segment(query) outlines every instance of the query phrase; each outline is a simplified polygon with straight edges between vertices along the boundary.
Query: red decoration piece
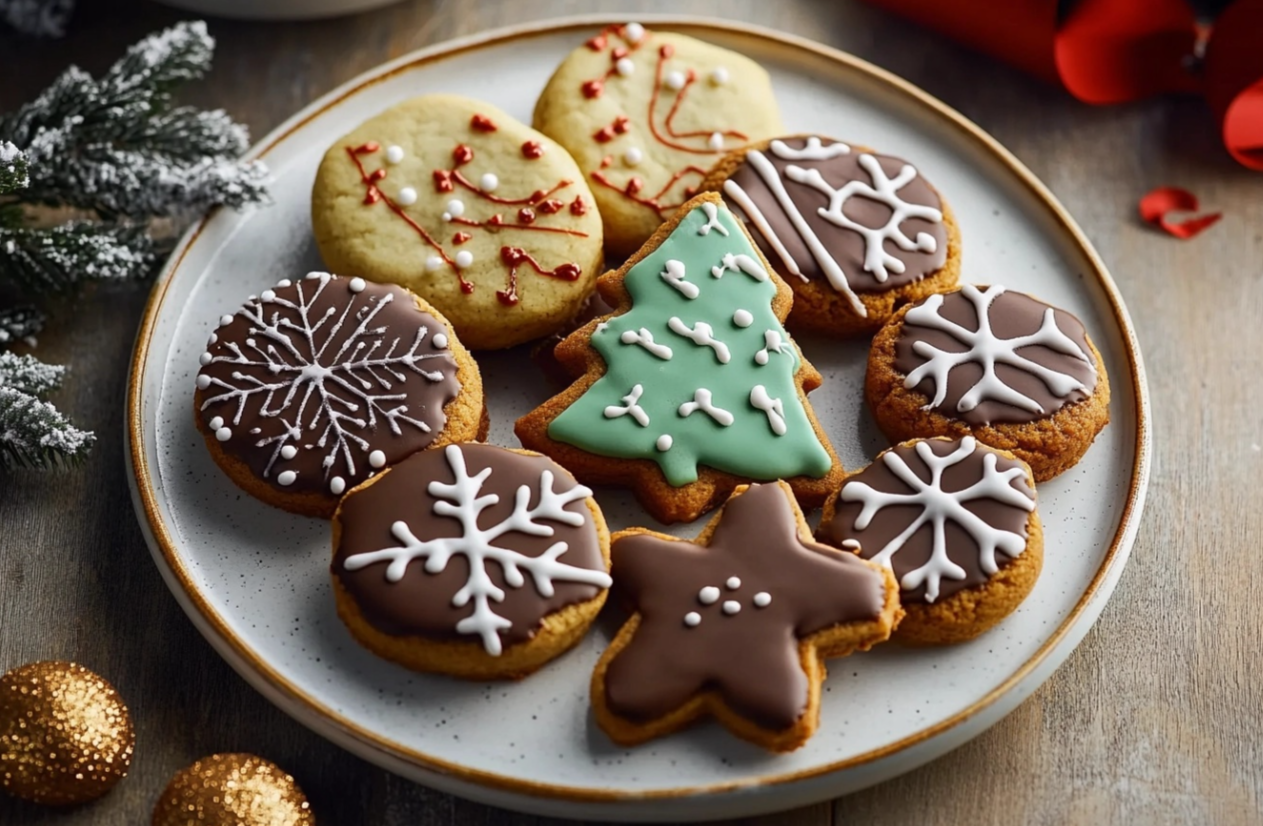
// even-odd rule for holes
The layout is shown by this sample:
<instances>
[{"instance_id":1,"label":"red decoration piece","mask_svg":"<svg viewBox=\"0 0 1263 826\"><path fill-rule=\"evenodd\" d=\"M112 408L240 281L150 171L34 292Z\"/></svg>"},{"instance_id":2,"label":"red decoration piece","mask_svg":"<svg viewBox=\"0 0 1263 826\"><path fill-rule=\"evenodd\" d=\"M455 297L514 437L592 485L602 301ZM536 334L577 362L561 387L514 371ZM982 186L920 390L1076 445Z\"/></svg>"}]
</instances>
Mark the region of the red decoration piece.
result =
<instances>
[{"instance_id":1,"label":"red decoration piece","mask_svg":"<svg viewBox=\"0 0 1263 826\"><path fill-rule=\"evenodd\" d=\"M562 201L554 199L549 199L538 203L537 207L541 213L548 214L554 214L560 211L565 206Z\"/></svg>"},{"instance_id":2,"label":"red decoration piece","mask_svg":"<svg viewBox=\"0 0 1263 826\"><path fill-rule=\"evenodd\" d=\"M527 141L522 144L521 149L522 155L528 159L534 160L543 156L544 152L543 146L537 141Z\"/></svg>"},{"instance_id":3,"label":"red decoration piece","mask_svg":"<svg viewBox=\"0 0 1263 826\"><path fill-rule=\"evenodd\" d=\"M491 119L481 114L476 114L472 116L470 124L473 129L486 133L497 132L497 126Z\"/></svg>"},{"instance_id":4,"label":"red decoration piece","mask_svg":"<svg viewBox=\"0 0 1263 826\"><path fill-rule=\"evenodd\" d=\"M597 35L586 41L585 44L590 50L598 52L603 50L605 48L607 41L605 35Z\"/></svg>"},{"instance_id":5,"label":"red decoration piece","mask_svg":"<svg viewBox=\"0 0 1263 826\"><path fill-rule=\"evenodd\" d=\"M520 223L527 224L533 223L536 217L534 210L528 207L522 207L518 213L518 219Z\"/></svg>"},{"instance_id":6,"label":"red decoration piece","mask_svg":"<svg viewBox=\"0 0 1263 826\"><path fill-rule=\"evenodd\" d=\"M1222 216L1221 212L1211 213L1180 221L1175 221L1168 218L1170 212L1191 212L1199 210L1199 202L1195 195L1185 189L1174 187L1160 187L1151 191L1141 198L1139 205L1140 214L1143 220L1160 228L1172 236L1184 240L1191 239L1218 221Z\"/></svg>"},{"instance_id":7,"label":"red decoration piece","mask_svg":"<svg viewBox=\"0 0 1263 826\"><path fill-rule=\"evenodd\" d=\"M472 238L472 234L462 231L454 234L453 239L453 243L457 245L461 245Z\"/></svg>"},{"instance_id":8,"label":"red decoration piece","mask_svg":"<svg viewBox=\"0 0 1263 826\"><path fill-rule=\"evenodd\" d=\"M458 144L454 149L452 154L453 160L457 166L462 166L473 160L474 153L471 147L463 144Z\"/></svg>"},{"instance_id":9,"label":"red decoration piece","mask_svg":"<svg viewBox=\"0 0 1263 826\"><path fill-rule=\"evenodd\" d=\"M506 246L501 248L501 259L509 268L509 278L505 289L496 293L499 302L507 306L516 305L519 300L517 292L517 268L524 263L528 264L541 276L552 277L567 281L577 281L583 272L577 263L564 263L552 270L544 269L537 260L522 248Z\"/></svg>"},{"instance_id":10,"label":"red decoration piece","mask_svg":"<svg viewBox=\"0 0 1263 826\"><path fill-rule=\"evenodd\" d=\"M603 91L604 84L603 80L594 79L584 82L580 88L585 98L592 99L599 97Z\"/></svg>"},{"instance_id":11,"label":"red decoration piece","mask_svg":"<svg viewBox=\"0 0 1263 826\"><path fill-rule=\"evenodd\" d=\"M1263 170L1263 50L1260 46L1260 38L1263 31L1263 0L1238 0L1220 15L1207 45L1204 69L1208 102L1220 121L1223 141L1231 155L1240 163L1252 169Z\"/></svg>"},{"instance_id":12,"label":"red decoration piece","mask_svg":"<svg viewBox=\"0 0 1263 826\"><path fill-rule=\"evenodd\" d=\"M574 200L571 203L569 209L571 214L577 217L586 214L587 210L587 206L580 196L576 196Z\"/></svg>"}]
</instances>

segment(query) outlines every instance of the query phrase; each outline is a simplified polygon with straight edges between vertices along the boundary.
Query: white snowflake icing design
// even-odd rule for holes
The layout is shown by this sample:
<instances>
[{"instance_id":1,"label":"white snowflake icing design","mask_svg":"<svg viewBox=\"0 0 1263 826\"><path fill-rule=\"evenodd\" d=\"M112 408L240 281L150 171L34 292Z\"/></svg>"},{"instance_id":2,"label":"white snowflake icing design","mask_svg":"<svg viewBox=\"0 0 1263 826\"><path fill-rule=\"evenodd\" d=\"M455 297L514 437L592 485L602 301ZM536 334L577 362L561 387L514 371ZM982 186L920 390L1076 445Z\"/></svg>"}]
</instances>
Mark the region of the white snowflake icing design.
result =
<instances>
[{"instance_id":1,"label":"white snowflake icing design","mask_svg":"<svg viewBox=\"0 0 1263 826\"><path fill-rule=\"evenodd\" d=\"M495 612L491 604L505 601L506 594L488 575L487 562L498 563L509 588L522 588L529 573L537 593L546 599L555 595L554 581L585 584L608 589L613 581L605 571L577 567L558 561L568 551L568 542L556 542L538 556L529 556L493 543L510 532L545 537L554 536L555 529L544 521L579 527L588 519L584 513L565 510L567 504L584 501L593 492L580 484L563 493L555 492L553 471L545 469L540 473L538 502L531 507L532 491L527 483L517 487L512 514L501 522L484 528L478 524L483 510L500 502L498 494L478 495L493 469L487 468L470 477L461 448L450 444L443 453L455 477L452 484L432 480L426 489L435 499L433 513L458 519L463 529L461 536L424 541L417 538L404 520L392 523L391 532L401 545L350 556L342 563L349 572L382 562L389 562L384 575L389 582L401 581L411 561L423 560L426 573L440 574L453 556L465 556L470 576L451 601L457 609L473 603L473 612L458 622L455 629L460 634L478 634L488 655L498 656L503 652L499 632L512 626L511 621Z\"/></svg>"},{"instance_id":2,"label":"white snowflake icing design","mask_svg":"<svg viewBox=\"0 0 1263 826\"><path fill-rule=\"evenodd\" d=\"M881 458L889 470L908 487L910 493L890 493L878 491L862 481L847 482L841 489L841 501L862 503L862 509L855 521L856 530L865 530L875 515L885 507L914 506L921 508L921 512L906 529L870 558L891 568L890 560L923 525L929 524L933 532L932 556L921 566L905 574L900 583L902 590L911 591L924 585L927 603L938 599L941 579L963 580L967 573L948 557L946 524L953 521L971 535L978 548L981 569L990 576L997 572L996 551L1015 559L1024 551L1027 539L1019 534L995 528L964 506L971 501L989 499L1030 512L1035 508L1033 493L1013 488L1012 481L1027 479L1021 466L1002 471L997 470L998 455L989 451L984 454L981 478L963 490L948 492L943 489L942 481L945 471L972 456L977 447L974 437L964 437L957 449L944 456L937 456L926 441L917 443L914 450L930 471L930 482L923 481L894 450L886 452Z\"/></svg>"},{"instance_id":3,"label":"white snowflake icing design","mask_svg":"<svg viewBox=\"0 0 1263 826\"><path fill-rule=\"evenodd\" d=\"M919 232L914 240L910 238L899 228L904 221L915 217L938 223L943 219L942 212L934 207L909 203L899 197L897 192L918 176L916 168L906 163L895 178L889 178L875 157L867 153L858 155L857 161L871 177L872 184L857 180L848 181L842 188L835 188L825 180L817 168L807 169L794 165L786 166L785 175L791 180L815 188L830 199L829 207L818 209L819 215L837 226L856 231L865 239L865 257L864 270L872 274L878 282L885 283L890 272L903 273L907 267L903 261L885 251L884 244L888 239L903 251L935 252L938 243L930 233ZM857 223L844 214L845 201L854 196L869 198L890 207L891 215L882 227L870 227Z\"/></svg>"},{"instance_id":4,"label":"white snowflake icing design","mask_svg":"<svg viewBox=\"0 0 1263 826\"><path fill-rule=\"evenodd\" d=\"M353 295L340 310L332 306L317 318L310 316L314 303L337 277L326 273L313 273L296 284L297 302L266 290L236 313L251 324L243 347L233 340L224 342L225 355L202 354L201 365L223 364L263 369L268 379L234 370L228 381L202 372L196 386L204 392L219 388L224 392L205 395L202 411L213 405L236 403L231 423L238 426L248 403L258 402L260 416L279 419L284 426L282 433L257 441L256 447L274 446L263 475L268 478L276 462L292 459L300 448L326 450L322 465L327 479L339 456L344 461L347 475L356 475L357 454L369 454L370 444L360 431L371 431L381 423L398 436L406 425L429 433L430 425L410 415L405 395L395 389L411 371L434 383L444 380L443 372L422 367L427 360L449 358L437 334L430 342L437 352L418 352L430 331L420 323L410 346L401 346L402 338L386 336L386 327L372 325L375 318L394 298L390 293L375 301L361 300L353 285L348 287ZM329 349L347 322L356 326L335 351ZM296 473L286 470L282 484L293 484ZM220 432L227 431L221 442L232 435L219 415ZM329 384L337 385L338 394L330 392ZM233 316L225 316L222 323L231 323ZM291 286L285 280L278 287Z\"/></svg>"},{"instance_id":5,"label":"white snowflake icing design","mask_svg":"<svg viewBox=\"0 0 1263 826\"><path fill-rule=\"evenodd\" d=\"M913 352L927 360L909 373L905 380L905 388L912 389L928 376L935 384L935 395L923 409L930 409L942 404L946 396L950 371L962 363L974 362L982 366L982 376L961 398L957 406L958 413L971 411L984 401L997 401L1037 414L1046 413L1042 405L1007 384L998 377L995 370L997 364L1010 365L1038 377L1056 397L1065 398L1075 391L1089 392L1087 387L1073 376L1047 368L1018 354L1018 350L1026 346L1041 345L1059 353L1075 357L1088 366L1095 376L1095 366L1076 342L1061 331L1057 324L1053 307L1046 308L1041 326L1035 333L1010 339L999 339L991 329L990 306L1006 290L1000 286L991 286L982 291L973 285L964 285L960 294L973 304L979 323L975 332L941 316L939 310L943 303L943 296L937 293L907 313L905 323L947 332L968 347L962 352L943 351L924 341L915 341L912 346Z\"/></svg>"}]
</instances>

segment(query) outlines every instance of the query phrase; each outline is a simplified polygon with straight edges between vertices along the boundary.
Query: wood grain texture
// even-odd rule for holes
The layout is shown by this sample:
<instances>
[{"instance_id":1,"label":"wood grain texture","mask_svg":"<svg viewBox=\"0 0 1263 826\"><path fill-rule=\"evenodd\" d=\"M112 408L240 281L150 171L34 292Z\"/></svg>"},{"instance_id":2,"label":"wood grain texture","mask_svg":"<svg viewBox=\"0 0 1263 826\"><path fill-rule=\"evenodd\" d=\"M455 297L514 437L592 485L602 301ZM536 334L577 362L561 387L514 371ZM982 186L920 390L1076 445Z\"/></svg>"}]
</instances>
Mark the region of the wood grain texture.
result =
<instances>
[{"instance_id":1,"label":"wood grain texture","mask_svg":"<svg viewBox=\"0 0 1263 826\"><path fill-rule=\"evenodd\" d=\"M1168 99L1097 110L890 16L855 2L642 0L637 9L731 17L813 37L891 69L957 108L1007 145L1048 184L1084 227L1118 280L1140 333L1153 397L1155 463L1145 520L1123 580L1095 629L1046 685L1000 724L956 752L906 776L828 804L753 821L768 826L879 824L1263 823L1263 680L1259 680L1263 517L1255 486L1263 473L1263 381L1258 380L1263 333L1263 177L1237 167L1218 145L1212 120L1201 101ZM51 811L0 798L0 824L143 824L172 772L213 751L243 750L265 755L293 772L312 800L322 825L483 824L518 826L549 823L448 797L398 779L327 744L276 710L235 675L196 632L162 584L133 516L121 451L127 359L146 293L135 287L92 290L66 304L40 341L40 357L74 368L56 403L102 439L87 465L73 472L0 475L0 671L37 659L73 658L109 676L130 704L140 733L131 777L103 801L73 811ZM219 46L212 76L182 96L186 102L224 108L261 135L313 98L364 70L415 48L496 26L583 11L616 11L627 3L542 0L417 0L353 18L310 23L256 24L211 20ZM98 72L142 34L188 16L156 5L114 0L83 6L68 39L45 45L0 36L0 110L30 98L71 61ZM1159 184L1186 185L1226 218L1203 237L1185 244L1157 235L1135 218L1138 195Z\"/></svg>"}]
</instances>

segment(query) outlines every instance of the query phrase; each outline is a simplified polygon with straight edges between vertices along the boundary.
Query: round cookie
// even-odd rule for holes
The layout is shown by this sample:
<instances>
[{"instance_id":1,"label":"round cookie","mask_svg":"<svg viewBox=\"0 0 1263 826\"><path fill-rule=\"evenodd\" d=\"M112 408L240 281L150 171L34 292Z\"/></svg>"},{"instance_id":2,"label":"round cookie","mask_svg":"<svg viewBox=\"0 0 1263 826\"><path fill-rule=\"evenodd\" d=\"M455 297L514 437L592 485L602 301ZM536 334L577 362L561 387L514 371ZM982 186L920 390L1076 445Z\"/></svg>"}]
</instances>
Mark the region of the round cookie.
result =
<instances>
[{"instance_id":1,"label":"round cookie","mask_svg":"<svg viewBox=\"0 0 1263 826\"><path fill-rule=\"evenodd\" d=\"M999 286L965 286L902 308L874 338L868 362L865 394L879 427L892 442L936 436L960 437L969 433L992 447L1010 451L1030 465L1037 481L1050 479L1078 462L1109 419L1109 382L1102 359L1077 317L1029 296Z\"/></svg>"},{"instance_id":2,"label":"round cookie","mask_svg":"<svg viewBox=\"0 0 1263 826\"><path fill-rule=\"evenodd\" d=\"M741 217L767 259L794 290L794 307L788 322L794 329L838 337L873 335L901 305L953 287L958 282L960 266L960 233L945 199L911 165L900 159L811 134L763 141L729 154L709 173L701 188L722 192L728 205Z\"/></svg>"},{"instance_id":3,"label":"round cookie","mask_svg":"<svg viewBox=\"0 0 1263 826\"><path fill-rule=\"evenodd\" d=\"M604 603L609 585L609 533L592 493L552 460L531 452L470 443L418 453L347 494L334 517L332 576L338 613L357 641L378 655L409 668L475 679L519 678L530 673L578 643Z\"/></svg>"},{"instance_id":4,"label":"round cookie","mask_svg":"<svg viewBox=\"0 0 1263 826\"><path fill-rule=\"evenodd\" d=\"M479 369L441 314L401 287L313 272L298 281L285 280L247 301L236 313L222 316L199 361L194 402L195 422L217 464L241 487L262 501L295 513L328 518L345 491L418 450L485 435L487 424Z\"/></svg>"},{"instance_id":5,"label":"round cookie","mask_svg":"<svg viewBox=\"0 0 1263 826\"><path fill-rule=\"evenodd\" d=\"M565 146L588 178L604 221L607 247L616 256L630 255L682 204L692 196L709 168L732 148L782 133L781 120L766 70L744 56L680 34L647 30L636 22L607 28L574 50L557 68L536 104L533 125Z\"/></svg>"},{"instance_id":6,"label":"round cookie","mask_svg":"<svg viewBox=\"0 0 1263 826\"><path fill-rule=\"evenodd\" d=\"M1043 535L1036 508L1034 483L1029 466L1011 454L984 446L970 436L959 440L939 439L909 441L882 452L870 466L850 476L826 505L816 538L890 568L901 586L900 601L907 614L894 633L897 640L913 644L948 644L966 641L986 631L1018 607L1033 588L1043 565Z\"/></svg>"},{"instance_id":7,"label":"round cookie","mask_svg":"<svg viewBox=\"0 0 1263 826\"><path fill-rule=\"evenodd\" d=\"M405 286L425 298L449 319L466 345L475 350L506 348L554 332L579 311L603 266L603 230L590 188L573 160L558 144L488 104L451 95L436 94L413 98L384 111L333 143L321 162L312 192L312 223L319 250L330 269Z\"/></svg>"},{"instance_id":8,"label":"round cookie","mask_svg":"<svg viewBox=\"0 0 1263 826\"><path fill-rule=\"evenodd\" d=\"M633 612L597 664L590 687L596 722L617 744L632 745L682 729L700 717L712 715L735 734L776 752L790 751L802 745L818 728L824 658L844 656L886 640L902 615L895 578L884 568L814 542L790 489L784 482L740 487L694 542L634 527L614 536L613 553L619 591Z\"/></svg>"}]
</instances>

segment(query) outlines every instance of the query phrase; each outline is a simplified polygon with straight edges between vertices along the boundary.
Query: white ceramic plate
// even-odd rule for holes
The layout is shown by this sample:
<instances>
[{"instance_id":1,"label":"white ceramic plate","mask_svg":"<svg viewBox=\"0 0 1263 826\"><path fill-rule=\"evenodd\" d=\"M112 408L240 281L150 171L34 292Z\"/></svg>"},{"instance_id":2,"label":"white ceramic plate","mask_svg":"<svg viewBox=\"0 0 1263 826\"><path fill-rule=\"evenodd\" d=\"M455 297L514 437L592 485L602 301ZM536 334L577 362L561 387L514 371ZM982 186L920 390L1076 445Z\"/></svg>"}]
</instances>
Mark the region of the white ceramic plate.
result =
<instances>
[{"instance_id":1,"label":"white ceramic plate","mask_svg":"<svg viewBox=\"0 0 1263 826\"><path fill-rule=\"evenodd\" d=\"M319 159L331 140L382 109L415 94L445 90L487 100L528 121L536 95L561 57L607 20L548 22L449 43L399 59L350 82L299 113L255 148L275 172L275 206L243 215L220 210L186 235L156 289L136 343L127 429L136 507L163 576L198 628L243 677L289 714L341 746L406 777L448 792L515 809L588 819L702 819L779 810L834 797L910 770L977 735L1019 704L1062 662L1093 624L1121 573L1141 514L1149 453L1146 388L1136 339L1116 288L1083 235L1043 186L997 143L943 104L873 66L809 42L762 30L696 20L650 20L748 54L769 68L789 131L818 131L913 159L952 203L963 236L965 278L1030 291L1081 316L1103 355L1113 385L1112 421L1078 467L1038 489L1048 548L1044 572L1028 601L999 627L970 644L939 650L906 650L892 644L831 664L818 735L796 753L776 757L734 739L712 723L632 750L614 747L592 723L587 700L588 674L613 630L601 622L577 649L519 684L476 684L413 674L372 656L353 642L335 615L328 580L328 526L261 505L237 489L212 463L189 413L198 358L214 319L273 282L320 267L309 227L309 191ZM847 467L857 469L885 446L860 403L866 347L806 340L801 346L827 379L811 401ZM550 394L523 351L480 357L492 418L491 441L513 446L512 421ZM646 522L629 495L599 496L613 529Z\"/></svg>"}]
</instances>

